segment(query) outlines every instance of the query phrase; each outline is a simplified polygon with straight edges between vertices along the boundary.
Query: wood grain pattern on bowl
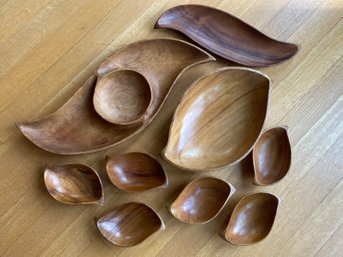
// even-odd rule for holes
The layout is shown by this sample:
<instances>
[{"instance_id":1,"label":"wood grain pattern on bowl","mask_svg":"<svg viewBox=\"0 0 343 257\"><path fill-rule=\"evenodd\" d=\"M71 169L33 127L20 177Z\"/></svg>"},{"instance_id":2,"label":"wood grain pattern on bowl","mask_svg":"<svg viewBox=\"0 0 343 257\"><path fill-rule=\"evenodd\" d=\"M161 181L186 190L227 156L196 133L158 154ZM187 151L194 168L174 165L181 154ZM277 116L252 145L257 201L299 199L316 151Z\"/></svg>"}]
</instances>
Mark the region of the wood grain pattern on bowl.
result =
<instances>
[{"instance_id":1,"label":"wood grain pattern on bowl","mask_svg":"<svg viewBox=\"0 0 343 257\"><path fill-rule=\"evenodd\" d=\"M282 62L288 59L297 53L299 47L294 44L278 41L267 36L257 30L239 19L221 10L206 6L196 5L179 5L168 10L160 16L155 25L155 28L169 28L181 32L200 45L209 51L234 62L249 66L266 66Z\"/></svg>"},{"instance_id":2,"label":"wood grain pattern on bowl","mask_svg":"<svg viewBox=\"0 0 343 257\"><path fill-rule=\"evenodd\" d=\"M156 231L164 229L164 223L158 214L150 207L142 203L130 202L117 207L107 214L100 218L97 222L97 226L103 237L115 245L125 247L130 247L138 244L142 242Z\"/></svg>"},{"instance_id":3,"label":"wood grain pattern on bowl","mask_svg":"<svg viewBox=\"0 0 343 257\"><path fill-rule=\"evenodd\" d=\"M45 166L44 177L45 185L51 196L62 203L73 204L97 204L102 205L104 201L103 187L99 176L93 168L82 164L50 164Z\"/></svg>"},{"instance_id":4,"label":"wood grain pattern on bowl","mask_svg":"<svg viewBox=\"0 0 343 257\"><path fill-rule=\"evenodd\" d=\"M174 217L185 223L194 224L201 224L209 222L216 217L225 205L229 198L235 191L233 186L225 181L214 177L201 177L192 181L184 188L175 201L171 204L170 211Z\"/></svg>"},{"instance_id":5,"label":"wood grain pattern on bowl","mask_svg":"<svg viewBox=\"0 0 343 257\"><path fill-rule=\"evenodd\" d=\"M291 147L288 135L288 128L279 126L268 130L263 133L257 142L253 150L253 163L255 175L255 184L260 185L270 185L279 181L287 174L290 168L291 164Z\"/></svg>"},{"instance_id":6,"label":"wood grain pattern on bowl","mask_svg":"<svg viewBox=\"0 0 343 257\"><path fill-rule=\"evenodd\" d=\"M171 124L167 146L164 151L165 158L172 163L180 168L197 171L205 171L235 164L244 158L253 148L263 128L268 106L270 86L270 81L267 76L257 71L247 68L231 67L218 70L201 78L188 88L176 110Z\"/></svg>"},{"instance_id":7,"label":"wood grain pattern on bowl","mask_svg":"<svg viewBox=\"0 0 343 257\"><path fill-rule=\"evenodd\" d=\"M118 50L101 64L97 71L98 75L92 75L76 93L57 111L43 119L33 122L18 123L17 125L22 134L39 147L47 151L60 154L82 154L102 150L118 144L131 137L144 129L152 120L160 110L174 84L174 81L188 68L198 64L215 60L214 58L199 48L193 45L180 40L170 39L154 39L140 41L130 44ZM97 78L116 70L121 70L126 69L138 72L148 80L151 88L153 98L145 113L144 118L141 122L127 125L121 125L109 123L98 115L93 106L93 96Z\"/></svg>"},{"instance_id":8,"label":"wood grain pattern on bowl","mask_svg":"<svg viewBox=\"0 0 343 257\"><path fill-rule=\"evenodd\" d=\"M235 207L232 213L224 235L225 239L229 242L235 245L249 245L257 243L265 238L270 232L274 223L278 207L280 201L279 198L272 194L266 193L253 193L242 198Z\"/></svg>"}]
</instances>

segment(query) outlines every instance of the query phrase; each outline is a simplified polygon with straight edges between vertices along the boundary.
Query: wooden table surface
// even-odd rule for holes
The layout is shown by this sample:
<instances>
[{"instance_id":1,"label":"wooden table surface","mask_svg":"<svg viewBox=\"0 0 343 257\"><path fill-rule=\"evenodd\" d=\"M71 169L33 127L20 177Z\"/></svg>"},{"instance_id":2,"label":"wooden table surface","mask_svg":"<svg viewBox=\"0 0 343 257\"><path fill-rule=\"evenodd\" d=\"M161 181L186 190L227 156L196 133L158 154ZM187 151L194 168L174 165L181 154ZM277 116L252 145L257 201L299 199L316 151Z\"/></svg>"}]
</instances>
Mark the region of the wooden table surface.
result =
<instances>
[{"instance_id":1,"label":"wooden table surface","mask_svg":"<svg viewBox=\"0 0 343 257\"><path fill-rule=\"evenodd\" d=\"M343 0L280 0L276 1L244 0L181 1L177 0L75 0L71 1L53 0L0 0L0 74L1 80L0 121L0 256L181 256L259 256L264 257L297 256L336 257L343 256L343 176ZM257 187L252 184L253 173L249 157L234 167L211 172L195 173L180 170L164 162L171 183L168 188L145 193L131 194L121 192L109 183L104 170L104 157L108 154L131 151L145 151L157 156L165 146L171 117L178 101L189 84L201 75L221 67L235 64L220 60L216 63L200 65L189 70L179 79L168 100L155 120L141 133L121 145L97 153L78 156L61 156L43 151L26 140L15 127L14 122L41 118L57 109L69 98L105 58L120 46L142 39L164 37L185 38L171 31L153 29L154 23L161 13L171 7L182 3L199 3L219 8L239 17L274 38L300 44L302 49L294 58L282 64L260 69L273 79L271 99L266 126L289 125L293 153L292 166L289 174L278 184L267 187ZM228 244L218 236L224 227L235 204L243 195L256 191L271 192L281 197L282 201L273 230L263 242L250 247L239 247ZM193 178L206 174L225 179L234 185L238 191L217 218L205 225L186 225L173 218L166 209L166 205L174 199L185 184ZM166 230L156 233L140 245L130 248L122 248L112 245L101 237L93 220L119 204L129 201L141 201L157 209L166 224ZM104 184L105 206L74 206L64 205L56 201L47 193L43 181L43 169L44 163L78 162L90 165L98 169Z\"/></svg>"}]
</instances>

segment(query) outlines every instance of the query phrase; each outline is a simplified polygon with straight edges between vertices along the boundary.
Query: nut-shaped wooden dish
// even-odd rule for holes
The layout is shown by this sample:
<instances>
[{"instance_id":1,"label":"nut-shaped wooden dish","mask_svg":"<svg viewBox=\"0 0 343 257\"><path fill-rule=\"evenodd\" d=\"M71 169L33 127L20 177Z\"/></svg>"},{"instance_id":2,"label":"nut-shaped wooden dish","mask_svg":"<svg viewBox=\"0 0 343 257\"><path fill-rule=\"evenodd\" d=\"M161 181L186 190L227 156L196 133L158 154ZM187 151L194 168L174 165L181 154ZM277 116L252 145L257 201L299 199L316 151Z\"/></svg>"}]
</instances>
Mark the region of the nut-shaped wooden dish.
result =
<instances>
[{"instance_id":1,"label":"nut-shaped wooden dish","mask_svg":"<svg viewBox=\"0 0 343 257\"><path fill-rule=\"evenodd\" d=\"M107 158L106 170L109 178L112 183L117 187L122 190L128 192L138 192L143 191L150 190L157 187L163 186L167 186L167 177L163 168L161 164L153 157L145 153L139 152L132 152L119 155L115 155Z\"/></svg>"},{"instance_id":2,"label":"nut-shaped wooden dish","mask_svg":"<svg viewBox=\"0 0 343 257\"><path fill-rule=\"evenodd\" d=\"M278 197L268 193L253 193L242 198L235 207L232 213L227 227L224 236L227 241L235 245L250 245L258 242L264 239L268 235L272 228L276 215L278 207L280 201Z\"/></svg>"},{"instance_id":3,"label":"nut-shaped wooden dish","mask_svg":"<svg viewBox=\"0 0 343 257\"><path fill-rule=\"evenodd\" d=\"M168 143L164 151L165 158L180 168L197 171L216 169L228 165L232 165L243 159L253 148L260 134L263 127L267 111L270 86L270 79L265 75L252 69L236 67L238 68L224 68L201 78L188 88L175 112L169 133Z\"/></svg>"},{"instance_id":4,"label":"nut-shaped wooden dish","mask_svg":"<svg viewBox=\"0 0 343 257\"><path fill-rule=\"evenodd\" d=\"M43 119L33 122L19 123L17 125L20 131L32 142L39 147L50 152L61 154L80 154L98 151L118 144L131 137L144 129L152 120L161 108L174 84L174 82L177 78L185 69L198 64L215 60L214 58L199 48L193 45L180 40L170 39L153 39L149 40L139 41L126 46L118 50L103 62L98 69L98 74L90 77L84 84L59 110ZM152 99L141 121L133 124L123 125L109 123L98 115L93 106L93 97L95 86L97 81L97 77L102 77L113 71L123 69L132 70L142 75L149 83L152 93Z\"/></svg>"},{"instance_id":5,"label":"nut-shaped wooden dish","mask_svg":"<svg viewBox=\"0 0 343 257\"><path fill-rule=\"evenodd\" d=\"M163 222L159 215L150 207L142 203L130 202L115 208L114 210L100 218L97 222L97 226L103 237L104 237L109 241L117 246L128 247L136 245L143 241L158 230L163 230L165 227Z\"/></svg>"},{"instance_id":6,"label":"nut-shaped wooden dish","mask_svg":"<svg viewBox=\"0 0 343 257\"><path fill-rule=\"evenodd\" d=\"M201 224L206 223L215 218L222 209L230 197L235 191L233 186L225 181L214 177L200 177L190 182L183 190L172 204L170 210L173 216L183 222L191 224Z\"/></svg>"},{"instance_id":7,"label":"nut-shaped wooden dish","mask_svg":"<svg viewBox=\"0 0 343 257\"><path fill-rule=\"evenodd\" d=\"M44 181L47 189L51 196L62 203L71 204L94 204L103 205L104 199L103 187L99 176L95 170L88 166L81 164L56 164L52 165L46 165L44 173Z\"/></svg>"},{"instance_id":8,"label":"nut-shaped wooden dish","mask_svg":"<svg viewBox=\"0 0 343 257\"><path fill-rule=\"evenodd\" d=\"M299 48L297 45L278 41L271 38L265 35L246 23L226 12L206 6L196 5L182 5L171 8L167 11L156 21L155 28L169 28L181 32L200 45L211 52L216 54L226 59L248 66L266 66L284 61L295 55Z\"/></svg>"},{"instance_id":9,"label":"nut-shaped wooden dish","mask_svg":"<svg viewBox=\"0 0 343 257\"><path fill-rule=\"evenodd\" d=\"M112 123L125 125L134 123L145 120L143 116L152 100L152 92L148 81L140 73L129 70L118 70L107 74L98 80L93 97L94 108L101 117Z\"/></svg>"},{"instance_id":10,"label":"nut-shaped wooden dish","mask_svg":"<svg viewBox=\"0 0 343 257\"><path fill-rule=\"evenodd\" d=\"M288 173L291 163L291 147L287 131L288 129L287 127L283 127L279 126L268 130L263 133L257 142L253 150L253 161L255 176L255 184L260 185L270 185L279 181Z\"/></svg>"}]
</instances>

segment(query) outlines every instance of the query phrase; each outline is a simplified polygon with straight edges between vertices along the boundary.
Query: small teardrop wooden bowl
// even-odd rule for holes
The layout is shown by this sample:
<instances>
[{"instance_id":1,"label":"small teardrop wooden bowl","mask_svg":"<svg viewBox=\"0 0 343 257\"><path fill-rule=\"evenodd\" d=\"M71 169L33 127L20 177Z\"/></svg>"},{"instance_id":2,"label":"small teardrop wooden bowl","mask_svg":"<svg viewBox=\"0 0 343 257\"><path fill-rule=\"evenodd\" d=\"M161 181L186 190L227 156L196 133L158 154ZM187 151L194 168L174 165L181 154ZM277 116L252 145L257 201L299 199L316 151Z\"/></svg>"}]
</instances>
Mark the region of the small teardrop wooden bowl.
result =
<instances>
[{"instance_id":1,"label":"small teardrop wooden bowl","mask_svg":"<svg viewBox=\"0 0 343 257\"><path fill-rule=\"evenodd\" d=\"M190 182L183 190L172 204L170 208L170 211L173 216L184 223L193 224L203 224L208 222L215 218L223 208L230 197L235 192L235 188L230 184L223 180L213 177L200 177Z\"/></svg>"},{"instance_id":2,"label":"small teardrop wooden bowl","mask_svg":"<svg viewBox=\"0 0 343 257\"><path fill-rule=\"evenodd\" d=\"M93 100L94 107L97 113L103 118L109 122L116 124L125 125L143 121L145 117L143 117L152 101L152 90L146 78L138 72L130 70L117 70L105 75L99 79L96 85Z\"/></svg>"},{"instance_id":3,"label":"small teardrop wooden bowl","mask_svg":"<svg viewBox=\"0 0 343 257\"><path fill-rule=\"evenodd\" d=\"M224 239L235 245L249 245L257 243L264 239L270 232L274 223L278 207L280 201L279 198L272 194L266 193L253 193L242 198L235 207L232 213L224 234Z\"/></svg>"},{"instance_id":4,"label":"small teardrop wooden bowl","mask_svg":"<svg viewBox=\"0 0 343 257\"><path fill-rule=\"evenodd\" d=\"M162 186L167 186L168 182L167 177L163 168L161 164L153 157L145 153L139 152L132 152L119 155L115 155L107 158L106 170L109 178L112 183L117 187L122 190L128 192L138 192L150 190Z\"/></svg>"},{"instance_id":5,"label":"small teardrop wooden bowl","mask_svg":"<svg viewBox=\"0 0 343 257\"><path fill-rule=\"evenodd\" d=\"M44 173L44 179L45 185L50 195L58 201L68 204L94 204L103 205L104 199L103 187L99 176L93 168L82 164L55 164L53 165L46 165Z\"/></svg>"},{"instance_id":6,"label":"small teardrop wooden bowl","mask_svg":"<svg viewBox=\"0 0 343 257\"><path fill-rule=\"evenodd\" d=\"M165 228L164 224L160 216L150 207L142 203L130 202L117 207L112 211L100 218L97 222L97 226L102 236L115 245L125 247L130 247L138 244L142 242L151 235L157 231Z\"/></svg>"},{"instance_id":7,"label":"small teardrop wooden bowl","mask_svg":"<svg viewBox=\"0 0 343 257\"><path fill-rule=\"evenodd\" d=\"M270 185L275 183L281 180L288 172L290 168L291 164L291 147L288 135L288 127L280 126L268 130L263 133L257 142L253 150L253 162L255 177L255 185Z\"/></svg>"}]
</instances>

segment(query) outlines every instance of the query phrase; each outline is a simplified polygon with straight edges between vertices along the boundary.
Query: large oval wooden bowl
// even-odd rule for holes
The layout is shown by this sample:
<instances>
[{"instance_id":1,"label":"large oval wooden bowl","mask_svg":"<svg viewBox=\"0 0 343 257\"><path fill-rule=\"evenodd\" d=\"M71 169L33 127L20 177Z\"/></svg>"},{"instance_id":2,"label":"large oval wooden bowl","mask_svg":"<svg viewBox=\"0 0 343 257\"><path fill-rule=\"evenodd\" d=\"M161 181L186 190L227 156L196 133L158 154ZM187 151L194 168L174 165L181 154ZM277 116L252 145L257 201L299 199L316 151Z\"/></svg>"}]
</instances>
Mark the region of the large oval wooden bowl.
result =
<instances>
[{"instance_id":1,"label":"large oval wooden bowl","mask_svg":"<svg viewBox=\"0 0 343 257\"><path fill-rule=\"evenodd\" d=\"M284 61L288 59L297 53L298 49L298 45L277 41L263 34L251 26L237 18L227 13L217 9L206 6L196 5L182 5L171 8L167 11L156 21L155 28L168 28L176 30L184 34L197 43L211 52L229 60L248 66L266 66Z\"/></svg>"},{"instance_id":2,"label":"large oval wooden bowl","mask_svg":"<svg viewBox=\"0 0 343 257\"><path fill-rule=\"evenodd\" d=\"M44 179L46 187L51 196L62 203L73 204L97 204L102 205L104 201L103 188L100 178L96 171L90 167L82 164L56 164L52 165L46 165L44 173Z\"/></svg>"},{"instance_id":3,"label":"large oval wooden bowl","mask_svg":"<svg viewBox=\"0 0 343 257\"><path fill-rule=\"evenodd\" d=\"M225 181L214 177L202 177L192 181L186 186L173 203L170 208L170 210L174 217L185 223L194 224L203 224L215 218L222 209L230 197L235 191L234 187Z\"/></svg>"},{"instance_id":4,"label":"large oval wooden bowl","mask_svg":"<svg viewBox=\"0 0 343 257\"><path fill-rule=\"evenodd\" d=\"M255 184L260 185L270 185L279 181L288 173L291 163L291 147L287 131L288 127L275 127L264 132L259 139L256 144L253 150L253 161L255 176Z\"/></svg>"},{"instance_id":5,"label":"large oval wooden bowl","mask_svg":"<svg viewBox=\"0 0 343 257\"><path fill-rule=\"evenodd\" d=\"M242 159L251 151L261 132L266 117L269 95L270 81L267 76L255 70L244 68L224 68L201 78L197 81L187 90L175 112L171 126L167 145L164 152L165 158L174 164L182 168L195 171L208 170L222 167L226 165L233 165Z\"/></svg>"},{"instance_id":6,"label":"large oval wooden bowl","mask_svg":"<svg viewBox=\"0 0 343 257\"><path fill-rule=\"evenodd\" d=\"M161 164L153 157L147 154L140 152L133 152L112 156L107 158L106 170L109 178L114 185L120 189L127 192L139 192L149 190L163 185L167 185L167 177L163 168Z\"/></svg>"},{"instance_id":7,"label":"large oval wooden bowl","mask_svg":"<svg viewBox=\"0 0 343 257\"><path fill-rule=\"evenodd\" d=\"M258 242L264 239L270 232L272 228L276 215L279 203L279 198L269 193L253 193L242 198L235 207L232 213L227 227L225 231L225 239L229 242L236 245L250 245Z\"/></svg>"},{"instance_id":8,"label":"large oval wooden bowl","mask_svg":"<svg viewBox=\"0 0 343 257\"><path fill-rule=\"evenodd\" d=\"M150 207L141 203L131 202L122 205L114 209L114 210L100 218L97 222L97 226L103 237L112 243L118 246L128 247L136 245L140 243L157 231L164 229L164 223L158 214Z\"/></svg>"}]
</instances>

